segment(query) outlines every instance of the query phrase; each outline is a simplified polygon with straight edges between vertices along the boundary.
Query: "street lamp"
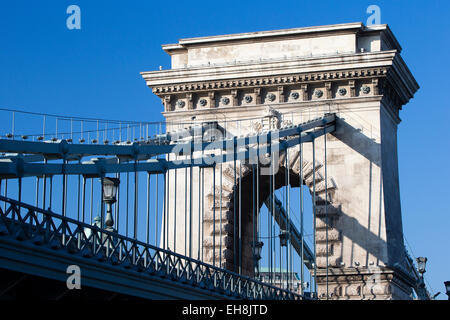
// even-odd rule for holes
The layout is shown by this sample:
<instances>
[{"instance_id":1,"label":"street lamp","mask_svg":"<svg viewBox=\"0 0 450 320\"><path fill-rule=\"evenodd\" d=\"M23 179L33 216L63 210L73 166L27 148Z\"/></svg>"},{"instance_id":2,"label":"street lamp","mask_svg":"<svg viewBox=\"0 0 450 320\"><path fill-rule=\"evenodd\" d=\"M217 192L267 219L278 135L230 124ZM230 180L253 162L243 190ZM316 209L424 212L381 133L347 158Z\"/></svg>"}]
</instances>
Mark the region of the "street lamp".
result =
<instances>
[{"instance_id":1,"label":"street lamp","mask_svg":"<svg viewBox=\"0 0 450 320\"><path fill-rule=\"evenodd\" d=\"M280 239L280 245L281 247L285 247L287 246L288 238L288 232L285 230L281 230L279 235Z\"/></svg>"},{"instance_id":2,"label":"street lamp","mask_svg":"<svg viewBox=\"0 0 450 320\"><path fill-rule=\"evenodd\" d=\"M426 266L427 258L425 257L419 257L416 259L418 266L418 270L422 278L423 278L423 274L426 272Z\"/></svg>"},{"instance_id":3,"label":"street lamp","mask_svg":"<svg viewBox=\"0 0 450 320\"><path fill-rule=\"evenodd\" d=\"M255 260L260 260L261 258L261 254L262 248L264 244L263 242L257 241L256 242L252 242L253 254Z\"/></svg>"},{"instance_id":4,"label":"street lamp","mask_svg":"<svg viewBox=\"0 0 450 320\"><path fill-rule=\"evenodd\" d=\"M450 300L450 281L445 281L444 283L446 291L447 297L448 295L448 300Z\"/></svg>"},{"instance_id":5,"label":"street lamp","mask_svg":"<svg viewBox=\"0 0 450 320\"><path fill-rule=\"evenodd\" d=\"M113 230L112 225L113 227L114 223L112 215L112 206L116 201L116 197L117 191L120 181L120 180L116 178L104 177L103 180L103 201L107 203L107 214L105 220L106 229L110 231L111 231Z\"/></svg>"},{"instance_id":6,"label":"street lamp","mask_svg":"<svg viewBox=\"0 0 450 320\"><path fill-rule=\"evenodd\" d=\"M263 248L264 243L259 241L253 241L252 243L253 257L255 265L257 272L256 271L258 277L259 274L259 261L261 258L262 246Z\"/></svg>"}]
</instances>

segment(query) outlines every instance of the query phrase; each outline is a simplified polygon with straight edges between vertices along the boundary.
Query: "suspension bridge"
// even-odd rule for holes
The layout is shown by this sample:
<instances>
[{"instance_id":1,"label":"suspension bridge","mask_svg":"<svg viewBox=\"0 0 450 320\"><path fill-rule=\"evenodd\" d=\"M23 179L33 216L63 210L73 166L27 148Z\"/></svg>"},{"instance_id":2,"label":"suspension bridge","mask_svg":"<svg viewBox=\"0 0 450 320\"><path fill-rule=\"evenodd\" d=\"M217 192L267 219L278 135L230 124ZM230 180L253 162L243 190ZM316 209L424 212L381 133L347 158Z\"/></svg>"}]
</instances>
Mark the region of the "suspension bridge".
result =
<instances>
[{"instance_id":1,"label":"suspension bridge","mask_svg":"<svg viewBox=\"0 0 450 320\"><path fill-rule=\"evenodd\" d=\"M0 256L3 279L0 297L19 297L22 290L48 279L47 297L58 299L74 293L65 286L68 265L80 266L83 294L108 298L193 299L388 299L430 298L404 246L399 200L396 132L400 107L412 97L418 86L399 54L402 49L387 26L366 27L359 23L188 39L163 47L172 57L172 69L141 73L142 77L164 104L164 122L139 122L85 118L2 109L2 131L0 141ZM269 43L274 50L261 50Z\"/></svg>"}]
</instances>

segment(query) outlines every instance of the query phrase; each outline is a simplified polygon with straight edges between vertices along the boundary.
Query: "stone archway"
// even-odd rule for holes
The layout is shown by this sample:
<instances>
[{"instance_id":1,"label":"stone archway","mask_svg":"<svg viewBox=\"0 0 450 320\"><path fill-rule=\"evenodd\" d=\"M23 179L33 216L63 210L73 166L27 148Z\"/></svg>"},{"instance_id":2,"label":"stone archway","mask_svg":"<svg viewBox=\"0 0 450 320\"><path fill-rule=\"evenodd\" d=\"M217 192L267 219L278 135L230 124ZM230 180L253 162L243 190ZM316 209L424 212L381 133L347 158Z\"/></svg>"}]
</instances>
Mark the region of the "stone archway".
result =
<instances>
[{"instance_id":1,"label":"stone archway","mask_svg":"<svg viewBox=\"0 0 450 320\"><path fill-rule=\"evenodd\" d=\"M221 267L231 270L239 263L233 261L237 256L239 241L239 208L240 204L241 214L242 274L253 276L253 263L251 243L253 239L253 207L254 203L253 190L254 177L256 170L254 166L236 161L236 184L234 164L227 163L223 165L221 174L223 174L222 187L222 201L220 201L220 184L216 181L216 186L207 194L208 204L203 221L205 236L203 243L204 261L212 264L214 252L216 263L222 254L222 262ZM326 257L328 253L328 262L330 267L338 267L341 260L341 244L339 231L334 228L339 218L339 206L332 202L337 183L329 176L325 185L324 165L317 160L314 167L311 159L303 159L302 174L303 178L302 185L307 185L312 196L315 177L316 207L316 238L317 268L326 268ZM286 152L282 152L277 161L278 169L274 175L275 190L287 185L285 177L289 173L289 183L291 187L299 187L300 157L298 147L293 147ZM271 176L259 174L259 197L254 197L259 199L257 213L270 194ZM222 223L220 223L220 208L222 208ZM328 252L326 244L327 242L326 235L328 227ZM222 237L222 245L220 245L220 233ZM326 213L328 217L328 226L326 222ZM239 194L242 198L239 205ZM238 178L241 169L241 179ZM235 234L238 238L234 242ZM324 196L327 191L329 196ZM285 160L288 153L288 161ZM214 242L214 234L217 234Z\"/></svg>"}]
</instances>

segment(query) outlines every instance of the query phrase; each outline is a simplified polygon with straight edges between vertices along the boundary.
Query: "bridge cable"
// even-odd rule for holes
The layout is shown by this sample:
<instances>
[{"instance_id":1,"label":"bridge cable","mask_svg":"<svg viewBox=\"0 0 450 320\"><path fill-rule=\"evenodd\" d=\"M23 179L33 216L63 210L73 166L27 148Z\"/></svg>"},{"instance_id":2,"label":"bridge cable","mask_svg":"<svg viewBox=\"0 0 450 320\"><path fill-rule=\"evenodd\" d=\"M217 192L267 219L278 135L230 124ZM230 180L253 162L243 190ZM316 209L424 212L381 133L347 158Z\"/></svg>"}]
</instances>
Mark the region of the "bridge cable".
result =
<instances>
[{"instance_id":1,"label":"bridge cable","mask_svg":"<svg viewBox=\"0 0 450 320\"><path fill-rule=\"evenodd\" d=\"M198 168L198 220L197 241L198 245L197 252L197 259L199 260L203 260L203 250L201 251L200 247L201 243L201 239L203 239L203 236L201 226L203 211L204 201L202 196L203 176L204 169L200 166Z\"/></svg>"},{"instance_id":2,"label":"bridge cable","mask_svg":"<svg viewBox=\"0 0 450 320\"><path fill-rule=\"evenodd\" d=\"M313 227L314 259L314 267L313 271L314 275L314 294L316 297L317 291L317 255L316 256L317 251L316 232L316 200L317 202L316 193L316 179L315 146L315 137L313 137L312 142L313 164Z\"/></svg>"},{"instance_id":3,"label":"bridge cable","mask_svg":"<svg viewBox=\"0 0 450 320\"><path fill-rule=\"evenodd\" d=\"M219 263L219 267L221 268L223 267L222 262L222 251L223 253L222 244L222 227L223 229L222 220L222 195L223 189L222 185L223 181L223 167L221 162L220 164L220 169L219 167L220 175L220 183L219 181L220 189L220 197L219 201L220 205L220 225L219 230L220 244ZM222 158L223 153L223 149L222 147L220 151L221 156Z\"/></svg>"},{"instance_id":4,"label":"bridge cable","mask_svg":"<svg viewBox=\"0 0 450 320\"><path fill-rule=\"evenodd\" d=\"M237 154L236 148L237 140L235 135L233 138L234 139L233 144L233 173L234 177L233 198L233 251L234 255L233 260L234 268L234 272L236 272L237 262L237 230L236 226L237 222L236 215L236 210L237 184L237 180L236 175L237 177L236 168L236 152Z\"/></svg>"},{"instance_id":5,"label":"bridge cable","mask_svg":"<svg viewBox=\"0 0 450 320\"><path fill-rule=\"evenodd\" d=\"M174 216L173 221L174 219L173 242L173 248L174 252L177 252L176 243L176 239L177 231L176 226L177 228L177 187L178 189L177 180L177 169L175 169L174 172L174 207L173 212L174 210ZM175 161L177 161L177 155L175 155Z\"/></svg>"},{"instance_id":6,"label":"bridge cable","mask_svg":"<svg viewBox=\"0 0 450 320\"><path fill-rule=\"evenodd\" d=\"M213 169L213 215L213 265L216 266L215 260L216 258L216 245L215 247L216 239L216 217L215 213L216 197L216 191L215 187L216 181L216 168L214 164ZM202 192L203 194L204 190L202 187ZM204 199L204 196L201 197Z\"/></svg>"},{"instance_id":7,"label":"bridge cable","mask_svg":"<svg viewBox=\"0 0 450 320\"><path fill-rule=\"evenodd\" d=\"M151 176L147 171L147 192L146 197L147 195L146 212L146 223L147 221L146 230L146 243L148 244L150 243L149 239L150 233L150 200L151 194L150 190L151 180Z\"/></svg>"},{"instance_id":8,"label":"bridge cable","mask_svg":"<svg viewBox=\"0 0 450 320\"><path fill-rule=\"evenodd\" d=\"M184 192L184 215L184 255L188 254L187 253L187 238L186 240L187 234L187 211L188 213L187 204L187 192ZM187 182L188 170L186 166L184 176L185 177L184 190L187 190Z\"/></svg>"},{"instance_id":9,"label":"bridge cable","mask_svg":"<svg viewBox=\"0 0 450 320\"><path fill-rule=\"evenodd\" d=\"M159 180L159 174L156 174L155 181L155 236L154 234L155 240L155 246L158 246L158 212L159 214L158 206L158 202L159 194L158 196L159 186L158 188ZM186 252L185 253L186 255Z\"/></svg>"},{"instance_id":10,"label":"bridge cable","mask_svg":"<svg viewBox=\"0 0 450 320\"><path fill-rule=\"evenodd\" d=\"M325 188L325 211L326 223L325 221L326 227L326 280L326 292L327 296L326 298L328 301L329 297L329 262L328 235L328 229L329 225L327 207L328 209L328 200L327 179L327 139L325 131L325 126L324 128L324 160Z\"/></svg>"}]
</instances>

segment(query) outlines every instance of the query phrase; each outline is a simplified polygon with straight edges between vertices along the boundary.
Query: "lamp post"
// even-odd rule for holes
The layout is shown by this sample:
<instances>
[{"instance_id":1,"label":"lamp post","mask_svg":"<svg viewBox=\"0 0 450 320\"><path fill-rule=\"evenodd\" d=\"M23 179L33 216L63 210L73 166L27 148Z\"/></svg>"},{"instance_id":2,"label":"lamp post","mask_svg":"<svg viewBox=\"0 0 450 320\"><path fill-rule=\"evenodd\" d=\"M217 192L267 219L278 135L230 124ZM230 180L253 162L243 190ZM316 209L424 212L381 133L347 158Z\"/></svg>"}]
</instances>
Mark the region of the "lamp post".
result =
<instances>
[{"instance_id":1,"label":"lamp post","mask_svg":"<svg viewBox=\"0 0 450 320\"><path fill-rule=\"evenodd\" d=\"M286 287L290 286L288 279L289 274L288 273L288 257L286 254L286 262L287 270L285 273L282 269L283 255L283 248L286 248L288 243L288 232L285 230L280 230L279 239L280 237L280 247L281 245L280 252L280 287L283 287L283 283L284 279L282 278L286 278Z\"/></svg>"},{"instance_id":2,"label":"lamp post","mask_svg":"<svg viewBox=\"0 0 450 320\"><path fill-rule=\"evenodd\" d=\"M106 230L111 231L115 230L113 229L114 221L112 215L112 206L116 201L116 197L117 191L120 181L119 179L115 178L106 177L104 178L103 179L103 200L107 205L107 212L105 220Z\"/></svg>"},{"instance_id":3,"label":"lamp post","mask_svg":"<svg viewBox=\"0 0 450 320\"><path fill-rule=\"evenodd\" d=\"M256 270L256 277L259 276L259 261L261 258L262 246L263 248L264 243L259 241L254 241L253 243L252 241L253 257Z\"/></svg>"},{"instance_id":4,"label":"lamp post","mask_svg":"<svg viewBox=\"0 0 450 320\"><path fill-rule=\"evenodd\" d=\"M429 300L430 298L429 294L425 287L424 274L426 272L426 268L427 258L425 257L419 257L417 258L416 258L418 273L419 271L419 277L417 281L417 293L420 300Z\"/></svg>"},{"instance_id":5,"label":"lamp post","mask_svg":"<svg viewBox=\"0 0 450 320\"><path fill-rule=\"evenodd\" d=\"M448 295L448 300L450 300L450 281L445 281L444 283L446 291L447 297Z\"/></svg>"}]
</instances>

